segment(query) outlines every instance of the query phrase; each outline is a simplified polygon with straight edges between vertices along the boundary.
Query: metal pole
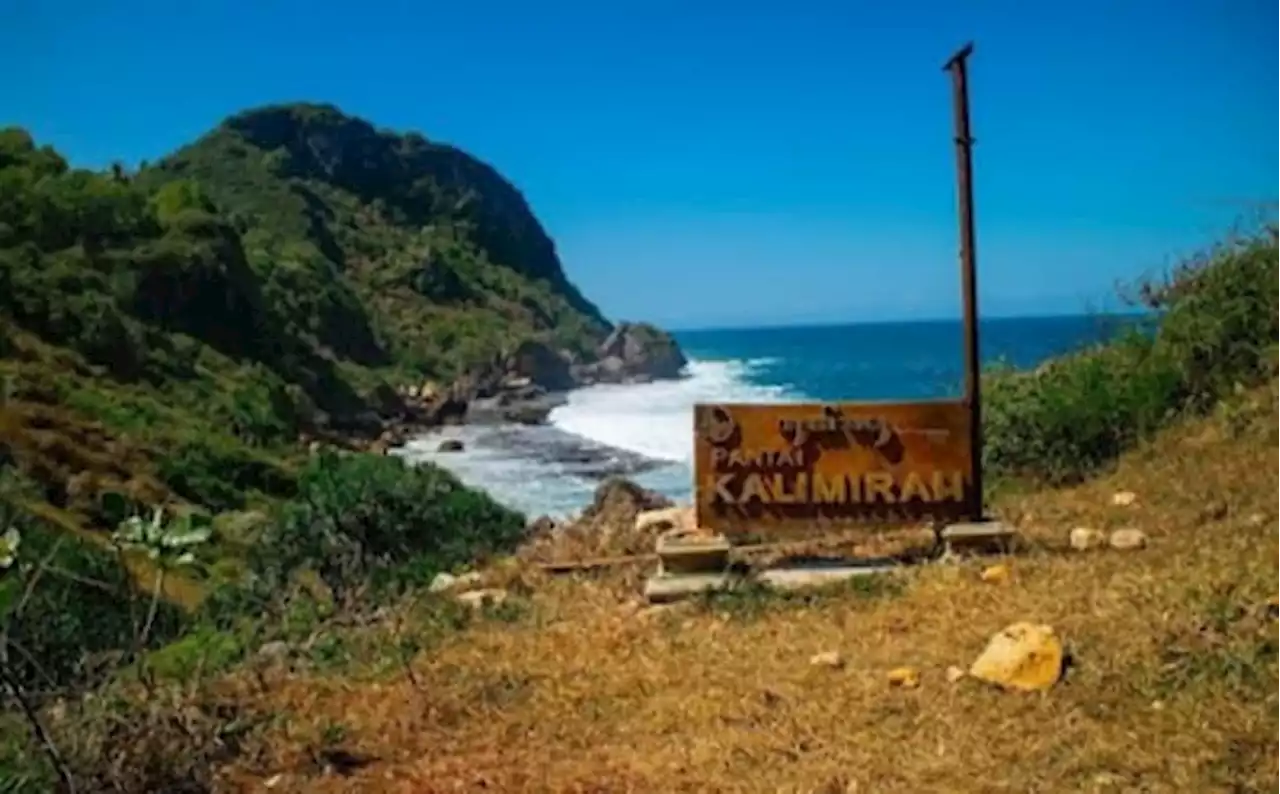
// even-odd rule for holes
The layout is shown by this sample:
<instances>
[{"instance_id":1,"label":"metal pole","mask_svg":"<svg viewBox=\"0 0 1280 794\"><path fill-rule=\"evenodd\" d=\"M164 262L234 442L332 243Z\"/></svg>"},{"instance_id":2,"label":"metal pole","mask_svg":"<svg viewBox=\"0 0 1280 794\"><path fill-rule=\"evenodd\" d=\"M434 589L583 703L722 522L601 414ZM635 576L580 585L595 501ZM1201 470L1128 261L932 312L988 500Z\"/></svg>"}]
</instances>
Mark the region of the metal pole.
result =
<instances>
[{"instance_id":1,"label":"metal pole","mask_svg":"<svg viewBox=\"0 0 1280 794\"><path fill-rule=\"evenodd\" d=\"M973 50L973 43L968 43L947 61L944 70L951 72L953 91L954 127L958 196L958 206L963 306L965 381L964 400L970 411L970 446L973 496L972 510L974 520L983 518L982 435L982 425L979 344L977 309L976 249L974 225L971 152L974 141L970 133L966 60Z\"/></svg>"}]
</instances>

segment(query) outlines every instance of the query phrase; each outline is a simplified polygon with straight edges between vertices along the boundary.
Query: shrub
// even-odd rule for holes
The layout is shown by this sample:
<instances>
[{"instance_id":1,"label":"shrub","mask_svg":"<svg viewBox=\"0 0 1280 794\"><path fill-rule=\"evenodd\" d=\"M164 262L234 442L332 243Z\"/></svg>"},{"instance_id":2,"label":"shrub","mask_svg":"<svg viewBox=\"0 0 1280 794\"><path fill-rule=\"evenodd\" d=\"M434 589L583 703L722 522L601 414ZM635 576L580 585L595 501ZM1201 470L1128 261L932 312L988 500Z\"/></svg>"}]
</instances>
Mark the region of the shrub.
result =
<instances>
[{"instance_id":1,"label":"shrub","mask_svg":"<svg viewBox=\"0 0 1280 794\"><path fill-rule=\"evenodd\" d=\"M1238 386L1256 385L1275 373L1277 331L1277 248L1274 228L1221 247L1184 264L1163 280L1146 282L1138 291L1138 302L1157 313L1154 334L1133 328L1104 345L1050 362L1032 373L996 369L984 376L984 467L997 477L1025 477L1055 483L1078 481L1182 414L1206 410Z\"/></svg>"},{"instance_id":2,"label":"shrub","mask_svg":"<svg viewBox=\"0 0 1280 794\"><path fill-rule=\"evenodd\" d=\"M274 581L304 566L316 571L339 603L345 603L368 586L404 581L410 570L417 581L439 571L513 547L523 534L524 516L502 506L483 493L466 488L452 474L432 465L413 467L392 456L320 454L311 460L300 476L298 498L283 507L274 525L266 531L261 552L255 560L259 573Z\"/></svg>"},{"instance_id":3,"label":"shrub","mask_svg":"<svg viewBox=\"0 0 1280 794\"><path fill-rule=\"evenodd\" d=\"M294 492L294 484L289 473L270 461L256 456L240 447L209 437L195 437L182 442L160 463L160 474L169 487L185 498L216 511L237 509L244 505L246 493L252 491L278 496L288 496Z\"/></svg>"}]
</instances>

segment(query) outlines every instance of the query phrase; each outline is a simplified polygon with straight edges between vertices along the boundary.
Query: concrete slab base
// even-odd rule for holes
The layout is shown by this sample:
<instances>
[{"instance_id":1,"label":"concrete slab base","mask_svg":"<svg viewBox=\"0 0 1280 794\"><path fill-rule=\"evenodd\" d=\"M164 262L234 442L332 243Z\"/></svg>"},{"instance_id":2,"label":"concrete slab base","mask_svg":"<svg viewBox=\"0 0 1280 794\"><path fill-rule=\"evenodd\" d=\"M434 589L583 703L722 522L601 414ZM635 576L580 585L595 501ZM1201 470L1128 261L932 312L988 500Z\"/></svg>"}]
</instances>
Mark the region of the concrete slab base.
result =
<instances>
[{"instance_id":1,"label":"concrete slab base","mask_svg":"<svg viewBox=\"0 0 1280 794\"><path fill-rule=\"evenodd\" d=\"M647 601L652 604L671 603L712 591L729 588L737 578L725 573L686 574L654 576L646 581L644 595Z\"/></svg>"},{"instance_id":2,"label":"concrete slab base","mask_svg":"<svg viewBox=\"0 0 1280 794\"><path fill-rule=\"evenodd\" d=\"M809 567L777 568L763 571L757 574L757 579L768 587L785 591L790 591L824 587L860 577L888 574L896 570L898 566L886 565L858 565L854 566Z\"/></svg>"}]
</instances>

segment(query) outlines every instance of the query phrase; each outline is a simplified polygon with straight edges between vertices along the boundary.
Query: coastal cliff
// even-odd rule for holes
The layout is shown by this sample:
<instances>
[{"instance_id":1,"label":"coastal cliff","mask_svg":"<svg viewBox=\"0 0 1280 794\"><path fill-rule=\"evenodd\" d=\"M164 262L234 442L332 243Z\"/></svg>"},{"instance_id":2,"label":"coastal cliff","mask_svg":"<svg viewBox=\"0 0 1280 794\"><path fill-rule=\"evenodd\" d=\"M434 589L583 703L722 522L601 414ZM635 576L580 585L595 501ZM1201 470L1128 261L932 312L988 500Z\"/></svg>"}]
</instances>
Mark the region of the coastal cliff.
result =
<instances>
[{"instance_id":1,"label":"coastal cliff","mask_svg":"<svg viewBox=\"0 0 1280 794\"><path fill-rule=\"evenodd\" d=\"M270 497L291 492L290 458L317 442L342 446L393 443L408 427L466 420L475 401L501 396L509 419L538 422L546 412L527 400L585 384L678 377L685 359L670 336L648 324L613 324L567 279L551 239L517 188L493 167L452 146L412 133L389 132L323 103L259 107L231 117L192 143L135 172L118 165L103 174L79 169L19 128L0 131L0 365L7 384L3 457L46 484L50 503L92 523L100 494L121 487L145 502L177 500L213 510L239 505L256 492ZM67 455L51 455L47 437L66 440Z\"/></svg>"}]
</instances>

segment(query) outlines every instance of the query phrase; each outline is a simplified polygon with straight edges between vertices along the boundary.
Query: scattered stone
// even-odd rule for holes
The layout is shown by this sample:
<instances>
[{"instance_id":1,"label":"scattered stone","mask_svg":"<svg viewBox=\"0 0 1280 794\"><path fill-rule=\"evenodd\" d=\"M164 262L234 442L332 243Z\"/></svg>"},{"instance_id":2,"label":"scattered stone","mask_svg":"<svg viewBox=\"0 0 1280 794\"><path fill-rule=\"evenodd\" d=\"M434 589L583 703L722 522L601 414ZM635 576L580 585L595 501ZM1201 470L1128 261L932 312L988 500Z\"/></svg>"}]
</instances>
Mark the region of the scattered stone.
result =
<instances>
[{"instance_id":1,"label":"scattered stone","mask_svg":"<svg viewBox=\"0 0 1280 794\"><path fill-rule=\"evenodd\" d=\"M285 659L290 653L291 649L289 643L279 640L274 640L263 644L258 650L258 656L264 659L275 660Z\"/></svg>"},{"instance_id":2,"label":"scattered stone","mask_svg":"<svg viewBox=\"0 0 1280 794\"><path fill-rule=\"evenodd\" d=\"M547 515L542 515L531 522L528 526L525 532L530 536L540 536L548 534L554 531L557 527L556 521Z\"/></svg>"},{"instance_id":3,"label":"scattered stone","mask_svg":"<svg viewBox=\"0 0 1280 794\"><path fill-rule=\"evenodd\" d=\"M1114 494L1112 498L1112 503L1114 506L1125 507L1133 506L1137 500L1137 494L1131 491L1119 491Z\"/></svg>"},{"instance_id":4,"label":"scattered stone","mask_svg":"<svg viewBox=\"0 0 1280 794\"><path fill-rule=\"evenodd\" d=\"M839 669L845 667L845 661L841 654L837 651L826 651L812 656L808 662L812 666Z\"/></svg>"},{"instance_id":5,"label":"scattered stone","mask_svg":"<svg viewBox=\"0 0 1280 794\"><path fill-rule=\"evenodd\" d=\"M1209 500L1201 509L1198 518L1200 523L1209 523L1223 520L1229 513L1230 509L1228 503L1219 499Z\"/></svg>"},{"instance_id":6,"label":"scattered stone","mask_svg":"<svg viewBox=\"0 0 1280 794\"><path fill-rule=\"evenodd\" d=\"M958 666L953 665L948 667L945 674L948 683L955 683L966 677L966 671Z\"/></svg>"},{"instance_id":7,"label":"scattered stone","mask_svg":"<svg viewBox=\"0 0 1280 794\"><path fill-rule=\"evenodd\" d=\"M282 782L284 778L283 774L278 773L273 775L264 782L264 786L267 788L274 788Z\"/></svg>"},{"instance_id":8,"label":"scattered stone","mask_svg":"<svg viewBox=\"0 0 1280 794\"><path fill-rule=\"evenodd\" d=\"M447 572L440 572L435 576L428 589L432 593L440 593L445 592L453 588L457 581L457 577Z\"/></svg>"},{"instance_id":9,"label":"scattered stone","mask_svg":"<svg viewBox=\"0 0 1280 794\"><path fill-rule=\"evenodd\" d=\"M890 686L906 689L912 689L917 688L920 684L920 674L916 669L909 667L900 667L889 672L888 679Z\"/></svg>"},{"instance_id":10,"label":"scattered stone","mask_svg":"<svg viewBox=\"0 0 1280 794\"><path fill-rule=\"evenodd\" d=\"M1119 786L1124 782L1124 778L1117 774L1109 772L1101 772L1094 776L1093 782L1097 787L1108 788Z\"/></svg>"},{"instance_id":11,"label":"scattered stone","mask_svg":"<svg viewBox=\"0 0 1280 794\"><path fill-rule=\"evenodd\" d=\"M464 451L465 446L461 440L455 439L446 439L441 441L436 451L442 453L459 452Z\"/></svg>"},{"instance_id":12,"label":"scattered stone","mask_svg":"<svg viewBox=\"0 0 1280 794\"><path fill-rule=\"evenodd\" d=\"M506 591L498 588L491 588L468 591L459 594L455 597L460 603L474 608L478 608L488 605L497 605L503 603L508 595Z\"/></svg>"},{"instance_id":13,"label":"scattered stone","mask_svg":"<svg viewBox=\"0 0 1280 794\"><path fill-rule=\"evenodd\" d=\"M1092 528L1078 527L1071 530L1069 537L1069 543L1071 548L1077 551L1089 551L1100 547L1106 544L1108 538L1100 531Z\"/></svg>"},{"instance_id":14,"label":"scattered stone","mask_svg":"<svg viewBox=\"0 0 1280 794\"><path fill-rule=\"evenodd\" d=\"M1002 564L998 564L987 567L980 574L981 581L991 584L1003 584L1009 581L1011 577L1010 568L1006 565Z\"/></svg>"},{"instance_id":15,"label":"scattered stone","mask_svg":"<svg viewBox=\"0 0 1280 794\"><path fill-rule=\"evenodd\" d=\"M471 588L480 583L484 576L479 572L474 571L458 575L445 572L438 573L428 588L429 592L438 594L450 591L458 591Z\"/></svg>"},{"instance_id":16,"label":"scattered stone","mask_svg":"<svg viewBox=\"0 0 1280 794\"><path fill-rule=\"evenodd\" d=\"M1047 625L1036 625L1026 621L1010 625L993 636L984 650L969 668L969 676L1008 690L1031 691L1048 689L1060 679L1063 670L1064 654L1062 645L1053 628Z\"/></svg>"},{"instance_id":17,"label":"scattered stone","mask_svg":"<svg viewBox=\"0 0 1280 794\"><path fill-rule=\"evenodd\" d=\"M637 514L635 528L637 532L644 533L653 531L664 532L671 530L685 530L696 529L696 518L695 509L691 506L679 506L662 509L648 510Z\"/></svg>"},{"instance_id":18,"label":"scattered stone","mask_svg":"<svg viewBox=\"0 0 1280 794\"><path fill-rule=\"evenodd\" d=\"M1134 528L1125 528L1114 531L1111 535L1109 541L1111 548L1118 550L1134 550L1143 548L1147 541L1147 536L1141 530Z\"/></svg>"}]
</instances>

